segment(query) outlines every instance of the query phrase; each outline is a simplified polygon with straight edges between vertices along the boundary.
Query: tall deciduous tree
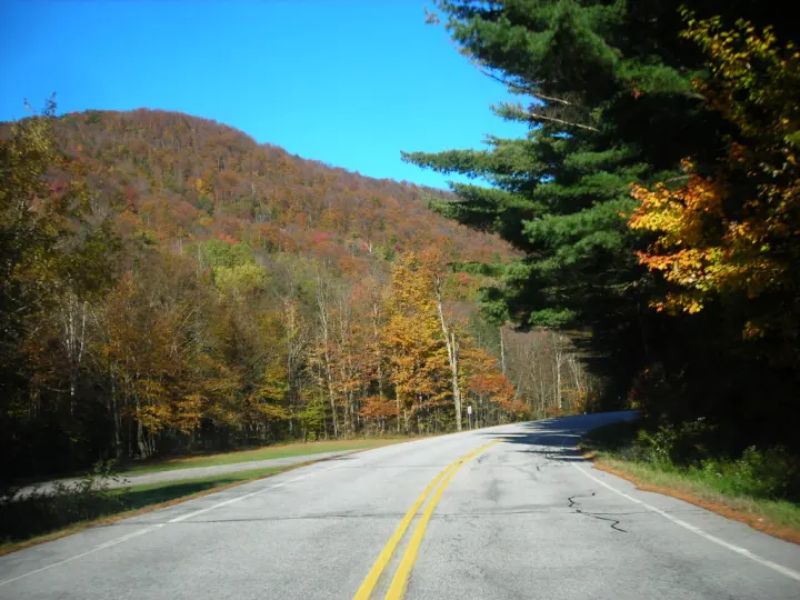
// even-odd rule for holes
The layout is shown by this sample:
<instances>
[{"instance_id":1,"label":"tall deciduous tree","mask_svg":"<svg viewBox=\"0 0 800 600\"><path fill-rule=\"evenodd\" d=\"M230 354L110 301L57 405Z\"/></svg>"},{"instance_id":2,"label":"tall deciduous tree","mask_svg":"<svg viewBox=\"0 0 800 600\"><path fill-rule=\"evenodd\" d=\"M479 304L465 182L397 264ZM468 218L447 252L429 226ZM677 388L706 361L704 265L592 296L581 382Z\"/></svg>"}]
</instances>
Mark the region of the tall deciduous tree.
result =
<instances>
[{"instance_id":1,"label":"tall deciduous tree","mask_svg":"<svg viewBox=\"0 0 800 600\"><path fill-rule=\"evenodd\" d=\"M655 303L656 308L694 313L715 299L747 301L749 305L743 313L742 334L747 338L778 338L797 363L800 334L800 280L795 268L800 262L800 106L800 54L792 42L779 42L772 29L759 30L751 23L740 21L734 29L726 29L720 18L698 21L691 18L684 36L698 43L708 55L711 78L697 83L709 106L718 112L731 127L725 138L726 151L712 163L693 164L687 156L685 185L671 188L662 183L651 189L636 187L633 195L641 202L629 221L632 228L658 233L657 239L638 257L649 269L661 273L675 287Z\"/></svg>"},{"instance_id":2,"label":"tall deciduous tree","mask_svg":"<svg viewBox=\"0 0 800 600\"><path fill-rule=\"evenodd\" d=\"M708 75L695 83L705 102L724 124L719 142L705 155L687 152L684 179L634 187L633 196L640 202L630 219L631 228L654 235L650 245L638 252L640 262L667 282L664 290L650 301L656 309L674 315L673 319L699 323L717 321L708 338L716 342L712 352L724 358L723 366L693 376L701 381L719 374L732 388L709 409L732 419L762 422L762 434L792 440L800 415L796 400L800 384L800 279L796 268L800 261L800 170L797 163L800 146L800 57L796 40L779 38L774 27L762 28L741 19L734 25L720 18L698 19L687 13L687 30L682 35L698 45L706 55ZM707 338L695 341L708 349ZM708 408L708 399L699 404ZM705 395L715 398L720 392Z\"/></svg>"},{"instance_id":3,"label":"tall deciduous tree","mask_svg":"<svg viewBox=\"0 0 800 600\"><path fill-rule=\"evenodd\" d=\"M383 333L385 352L391 367L389 378L394 387L398 412L403 415L406 429L409 429L409 419L412 413L420 419L422 411L428 411L443 403L449 394L446 373L448 361L436 307L432 281L416 255L409 253L399 258L393 269L387 321Z\"/></svg>"},{"instance_id":4,"label":"tall deciduous tree","mask_svg":"<svg viewBox=\"0 0 800 600\"><path fill-rule=\"evenodd\" d=\"M90 411L79 407L79 386L89 339L90 303L106 290L113 278L116 243L106 220L91 213L91 195L82 163L63 154L58 147L53 132L55 104L50 100L44 114L14 124L0 142L0 430L8 456L27 451L27 441L18 438L27 428L48 420L61 421L65 424L50 446L43 444L43 455L70 437L81 444L87 441L79 421Z\"/></svg>"}]
</instances>

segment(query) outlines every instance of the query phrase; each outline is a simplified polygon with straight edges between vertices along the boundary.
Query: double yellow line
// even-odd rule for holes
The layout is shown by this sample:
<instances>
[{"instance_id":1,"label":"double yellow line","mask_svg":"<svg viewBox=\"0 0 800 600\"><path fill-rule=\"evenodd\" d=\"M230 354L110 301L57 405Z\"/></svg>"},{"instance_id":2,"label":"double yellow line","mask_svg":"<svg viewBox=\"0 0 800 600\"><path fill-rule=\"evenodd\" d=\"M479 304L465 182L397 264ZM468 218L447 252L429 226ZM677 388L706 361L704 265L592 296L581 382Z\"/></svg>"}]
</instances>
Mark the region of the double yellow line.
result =
<instances>
[{"instance_id":1,"label":"double yellow line","mask_svg":"<svg viewBox=\"0 0 800 600\"><path fill-rule=\"evenodd\" d=\"M355 595L353 600L368 600L377 584L382 573L390 561L394 552L404 536L415 516L430 494L435 489L412 535L385 596L385 600L399 600L403 598L411 571L418 555L419 549L429 521L445 490L458 471L468 462L499 442L494 440L464 455L449 465L431 481L404 516L395 531L382 550Z\"/></svg>"}]
</instances>

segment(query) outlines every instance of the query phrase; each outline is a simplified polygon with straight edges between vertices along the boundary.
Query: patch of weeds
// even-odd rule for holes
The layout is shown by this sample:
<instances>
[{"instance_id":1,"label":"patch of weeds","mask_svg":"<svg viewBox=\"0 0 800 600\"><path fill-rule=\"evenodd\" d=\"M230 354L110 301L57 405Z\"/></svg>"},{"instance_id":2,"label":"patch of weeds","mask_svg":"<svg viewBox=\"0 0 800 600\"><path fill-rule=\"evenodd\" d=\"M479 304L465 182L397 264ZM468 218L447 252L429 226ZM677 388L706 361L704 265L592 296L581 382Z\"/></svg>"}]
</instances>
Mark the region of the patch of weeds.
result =
<instances>
[{"instance_id":1,"label":"patch of weeds","mask_svg":"<svg viewBox=\"0 0 800 600\"><path fill-rule=\"evenodd\" d=\"M783 448L779 447L760 450L753 446L746 449L738 459L733 460L729 459L709 458L702 460L699 466L690 469L690 475L704 482L724 494L770 499L784 499L796 501L800 498L800 467L798 459Z\"/></svg>"},{"instance_id":2,"label":"patch of weeds","mask_svg":"<svg viewBox=\"0 0 800 600\"><path fill-rule=\"evenodd\" d=\"M701 484L722 494L760 499L796 501L800 499L800 459L782 447L760 448L753 446L737 451L732 441L735 436L730 432L702 418L675 424L648 425L641 422L618 423L589 432L582 442L582 447L614 460L644 465L655 471L675 474Z\"/></svg>"}]
</instances>

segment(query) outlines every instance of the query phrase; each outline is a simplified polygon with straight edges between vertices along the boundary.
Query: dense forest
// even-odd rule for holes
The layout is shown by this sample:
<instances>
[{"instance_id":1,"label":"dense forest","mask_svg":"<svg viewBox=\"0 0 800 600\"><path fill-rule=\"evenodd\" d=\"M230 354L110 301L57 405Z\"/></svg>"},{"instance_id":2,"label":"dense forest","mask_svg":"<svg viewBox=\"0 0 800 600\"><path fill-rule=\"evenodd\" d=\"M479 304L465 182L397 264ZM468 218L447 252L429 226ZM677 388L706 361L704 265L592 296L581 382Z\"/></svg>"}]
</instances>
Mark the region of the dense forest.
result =
<instances>
[{"instance_id":1,"label":"dense forest","mask_svg":"<svg viewBox=\"0 0 800 600\"><path fill-rule=\"evenodd\" d=\"M716 443L737 457L748 445L797 447L800 399L800 103L800 25L776 3L697 1L683 7L672 1L516 0L501 2L441 0L432 22L441 20L458 45L487 75L503 83L521 100L493 107L500 117L529 124L529 134L521 139L489 138L488 149L405 154L407 160L427 168L490 180L494 186L454 184L459 201L438 203L441 213L478 230L499 233L523 254L504 267L500 283L482 292L487 313L518 328L548 327L582 332L575 340L582 349L607 401L640 408L653 429L672 439L687 433L684 446L701 455Z\"/></svg>"},{"instance_id":2,"label":"dense forest","mask_svg":"<svg viewBox=\"0 0 800 600\"><path fill-rule=\"evenodd\" d=\"M386 180L375 180L290 155L222 125L176 113L143 110L127 113L93 111L56 117L52 105L44 114L2 127L0 191L2 342L0 349L0 436L6 477L82 468L103 457L127 460L169 453L230 448L279 440L438 432L584 408L593 393L592 382L568 337L549 332L518 333L485 320L476 306L479 289L491 282L491 271L469 265L508 262L517 252L495 235L475 233L429 210L429 201L450 202L450 194Z\"/></svg>"}]
</instances>

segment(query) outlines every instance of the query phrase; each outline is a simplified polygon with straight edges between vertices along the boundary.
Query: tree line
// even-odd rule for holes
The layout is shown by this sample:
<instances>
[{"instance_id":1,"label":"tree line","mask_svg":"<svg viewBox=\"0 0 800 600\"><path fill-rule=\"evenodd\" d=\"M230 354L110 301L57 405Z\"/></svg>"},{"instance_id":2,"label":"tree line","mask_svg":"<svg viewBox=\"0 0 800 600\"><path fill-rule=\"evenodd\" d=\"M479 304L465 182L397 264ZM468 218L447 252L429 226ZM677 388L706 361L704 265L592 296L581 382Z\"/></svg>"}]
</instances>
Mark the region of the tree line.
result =
<instances>
[{"instance_id":1,"label":"tree line","mask_svg":"<svg viewBox=\"0 0 800 600\"><path fill-rule=\"evenodd\" d=\"M252 234L261 224L251 217L233 231L223 203L210 212L202 207L213 186L224 196L220 183L185 173L182 192L201 206L188 214L185 201L171 202L164 171L146 187L121 162L101 163L81 155L92 142L61 135L58 130L76 116L55 118L52 105L46 113L11 125L0 142L0 229L2 344L0 348L0 426L6 478L81 468L100 458L126 461L169 453L230 448L283 440L434 433L584 409L592 397L592 383L567 339L553 333L526 334L497 328L478 312L476 298L492 277L456 267L465 254L453 243L396 244L390 253L374 253L360 245L340 242L334 234L312 229L310 235L342 244L324 249L288 247ZM140 157L137 168L152 178L154 170ZM273 220L287 218L273 210Z\"/></svg>"}]
</instances>

